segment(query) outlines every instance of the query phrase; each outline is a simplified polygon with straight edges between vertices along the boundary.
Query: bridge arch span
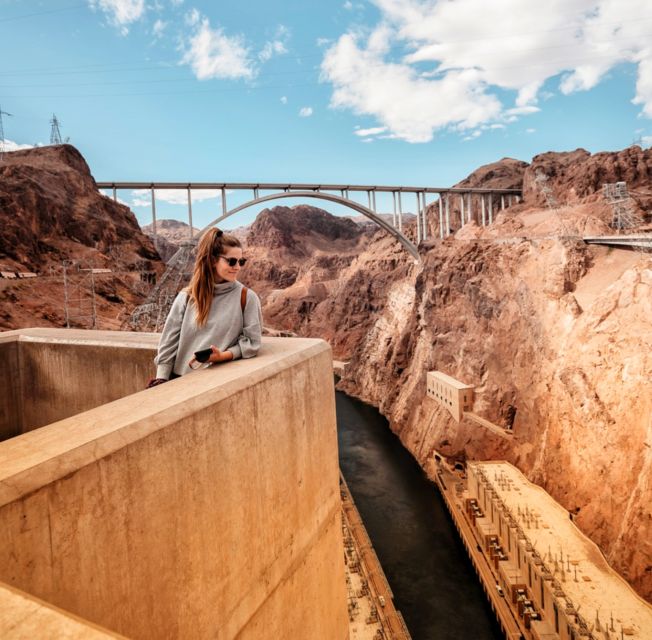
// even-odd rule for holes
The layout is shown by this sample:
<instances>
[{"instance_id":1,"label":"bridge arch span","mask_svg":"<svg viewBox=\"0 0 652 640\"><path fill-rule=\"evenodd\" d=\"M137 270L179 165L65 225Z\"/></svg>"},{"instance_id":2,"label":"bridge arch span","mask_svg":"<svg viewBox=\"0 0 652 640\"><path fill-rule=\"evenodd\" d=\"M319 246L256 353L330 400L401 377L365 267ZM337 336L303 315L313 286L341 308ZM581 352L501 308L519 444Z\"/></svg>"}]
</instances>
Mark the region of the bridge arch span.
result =
<instances>
[{"instance_id":1,"label":"bridge arch span","mask_svg":"<svg viewBox=\"0 0 652 640\"><path fill-rule=\"evenodd\" d=\"M309 191L293 191L272 194L256 198L234 208L230 210L204 227L196 236L199 236L209 229L231 216L249 207L273 200L289 198L310 198L324 200L343 205L363 215L385 230L403 245L416 262L420 261L418 250L415 244L410 241L402 232L395 228L369 208L361 204L347 198L328 193Z\"/></svg>"}]
</instances>

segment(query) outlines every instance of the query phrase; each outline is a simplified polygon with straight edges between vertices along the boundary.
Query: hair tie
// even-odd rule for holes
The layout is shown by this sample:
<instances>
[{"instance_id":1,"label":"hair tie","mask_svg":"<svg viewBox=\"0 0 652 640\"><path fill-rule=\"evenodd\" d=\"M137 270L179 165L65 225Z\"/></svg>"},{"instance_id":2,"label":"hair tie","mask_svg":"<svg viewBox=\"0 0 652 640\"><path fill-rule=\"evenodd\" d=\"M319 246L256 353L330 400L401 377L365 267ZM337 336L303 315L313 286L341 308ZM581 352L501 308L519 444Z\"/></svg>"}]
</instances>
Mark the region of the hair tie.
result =
<instances>
[{"instance_id":1,"label":"hair tie","mask_svg":"<svg viewBox=\"0 0 652 640\"><path fill-rule=\"evenodd\" d=\"M216 233L216 237L221 237L223 235L223 231L219 229L218 229Z\"/></svg>"}]
</instances>

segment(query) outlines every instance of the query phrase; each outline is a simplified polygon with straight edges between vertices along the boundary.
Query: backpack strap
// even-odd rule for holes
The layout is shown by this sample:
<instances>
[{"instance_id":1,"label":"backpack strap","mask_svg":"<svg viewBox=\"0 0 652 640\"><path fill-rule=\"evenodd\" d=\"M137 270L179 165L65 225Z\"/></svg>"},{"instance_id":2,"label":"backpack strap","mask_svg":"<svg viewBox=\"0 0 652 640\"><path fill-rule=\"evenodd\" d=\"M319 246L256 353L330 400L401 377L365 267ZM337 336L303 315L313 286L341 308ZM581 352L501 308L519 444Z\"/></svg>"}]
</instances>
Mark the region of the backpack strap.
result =
<instances>
[{"instance_id":1,"label":"backpack strap","mask_svg":"<svg viewBox=\"0 0 652 640\"><path fill-rule=\"evenodd\" d=\"M241 301L240 299L242 312L243 314L245 309L247 298L247 288L243 287L241 291Z\"/></svg>"}]
</instances>

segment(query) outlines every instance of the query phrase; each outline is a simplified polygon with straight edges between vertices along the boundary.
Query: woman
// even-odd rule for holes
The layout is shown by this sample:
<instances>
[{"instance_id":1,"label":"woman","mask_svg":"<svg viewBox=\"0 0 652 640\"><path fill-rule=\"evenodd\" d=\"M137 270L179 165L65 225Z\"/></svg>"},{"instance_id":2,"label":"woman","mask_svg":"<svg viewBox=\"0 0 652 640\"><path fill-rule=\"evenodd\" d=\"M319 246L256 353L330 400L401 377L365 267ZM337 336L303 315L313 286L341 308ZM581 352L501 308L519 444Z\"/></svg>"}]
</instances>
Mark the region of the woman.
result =
<instances>
[{"instance_id":1,"label":"woman","mask_svg":"<svg viewBox=\"0 0 652 640\"><path fill-rule=\"evenodd\" d=\"M197 362L194 353L211 347L211 352L208 362L219 363L237 359L255 357L261 345L262 317L259 298L253 291L246 289L237 280L240 269L245 263L240 242L236 237L224 234L218 228L212 228L203 235L198 245L193 275L189 286L178 294L167 317L155 361L157 367L156 378L147 386L154 386L190 372Z\"/></svg>"}]
</instances>

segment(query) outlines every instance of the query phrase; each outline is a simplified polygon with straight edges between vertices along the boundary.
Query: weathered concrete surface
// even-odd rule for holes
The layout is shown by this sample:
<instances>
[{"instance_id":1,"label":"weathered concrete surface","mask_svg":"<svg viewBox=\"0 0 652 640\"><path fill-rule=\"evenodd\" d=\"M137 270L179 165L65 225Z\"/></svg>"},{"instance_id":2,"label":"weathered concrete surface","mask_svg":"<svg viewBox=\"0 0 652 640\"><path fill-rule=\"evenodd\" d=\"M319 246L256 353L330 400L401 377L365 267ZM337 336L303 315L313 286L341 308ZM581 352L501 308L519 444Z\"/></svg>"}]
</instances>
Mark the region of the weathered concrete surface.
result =
<instances>
[{"instance_id":1,"label":"weathered concrete surface","mask_svg":"<svg viewBox=\"0 0 652 640\"><path fill-rule=\"evenodd\" d=\"M0 529L5 534L0 550L0 579L66 610L131 638L315 638L347 638L348 629L340 520L337 449L331 353L325 342L308 339L268 338L258 357L196 372L181 379L112 402L0 443ZM112 339L105 332L44 331L27 333L30 342L61 343L74 333L72 350L91 348L78 342ZM152 355L156 337L114 333L117 344L144 339ZM59 362L60 352L47 346L35 363ZM100 349L93 358L99 379L111 383L100 371L107 363ZM88 365L89 359L74 357L68 362ZM138 372L137 388L144 383Z\"/></svg>"},{"instance_id":2,"label":"weathered concrete surface","mask_svg":"<svg viewBox=\"0 0 652 640\"><path fill-rule=\"evenodd\" d=\"M124 637L100 628L52 606L29 595L0 583L0 638L16 640L33 640L37 638L51 638L71 640L113 640Z\"/></svg>"},{"instance_id":3,"label":"weathered concrete surface","mask_svg":"<svg viewBox=\"0 0 652 640\"><path fill-rule=\"evenodd\" d=\"M22 420L20 408L21 396L19 377L18 352L18 345L15 340L2 342L2 333L0 335L0 441L19 434Z\"/></svg>"}]
</instances>

